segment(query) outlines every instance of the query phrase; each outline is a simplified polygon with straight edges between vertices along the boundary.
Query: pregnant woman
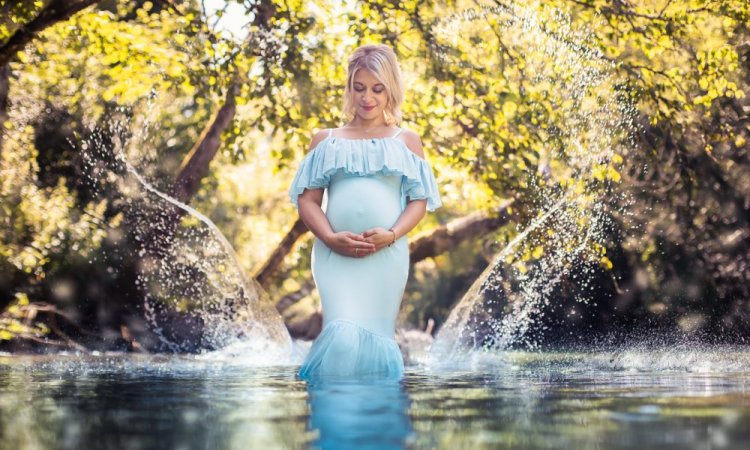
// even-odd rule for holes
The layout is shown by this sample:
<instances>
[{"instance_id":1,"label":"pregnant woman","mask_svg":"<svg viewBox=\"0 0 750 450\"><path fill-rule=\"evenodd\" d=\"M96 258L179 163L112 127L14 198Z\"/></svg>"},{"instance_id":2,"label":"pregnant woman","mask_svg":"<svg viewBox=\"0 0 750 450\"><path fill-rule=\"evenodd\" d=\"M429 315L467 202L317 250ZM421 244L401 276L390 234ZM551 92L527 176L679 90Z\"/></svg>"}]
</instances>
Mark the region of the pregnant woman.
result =
<instances>
[{"instance_id":1,"label":"pregnant woman","mask_svg":"<svg viewBox=\"0 0 750 450\"><path fill-rule=\"evenodd\" d=\"M396 320L409 272L409 252L406 234L424 217L426 209L432 211L442 205L431 167L425 159L419 134L399 127L404 90L399 67L394 51L386 45L365 45L355 50L348 60L348 74L343 104L346 121L342 128L322 130L316 133L291 185L290 196L302 220L316 237L312 251L312 272L321 300L323 312L323 329L311 348L299 372L300 378L337 377L400 378L403 373L403 359L394 337Z\"/></svg>"}]
</instances>

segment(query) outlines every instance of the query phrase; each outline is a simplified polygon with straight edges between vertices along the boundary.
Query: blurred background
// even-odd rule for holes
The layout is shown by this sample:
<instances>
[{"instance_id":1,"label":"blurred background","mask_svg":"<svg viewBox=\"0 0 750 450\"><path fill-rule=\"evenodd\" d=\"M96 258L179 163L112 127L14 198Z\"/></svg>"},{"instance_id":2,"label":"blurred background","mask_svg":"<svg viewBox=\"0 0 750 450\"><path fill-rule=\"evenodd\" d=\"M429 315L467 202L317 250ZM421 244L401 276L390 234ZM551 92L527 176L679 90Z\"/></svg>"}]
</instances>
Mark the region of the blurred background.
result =
<instances>
[{"instance_id":1,"label":"blurred background","mask_svg":"<svg viewBox=\"0 0 750 450\"><path fill-rule=\"evenodd\" d=\"M42 0L0 2L0 351L104 350L157 351L168 349L151 319L143 273L149 261L170 261L160 244L189 229L208 225L160 197L155 199L132 176L208 217L236 252L237 269L258 288L256 301L274 305L293 337L310 340L321 330L320 305L310 271L311 235L300 221L287 193L291 179L316 129L342 126L341 103L348 53L363 43L386 43L397 53L407 86L403 126L419 133L439 185L444 207L428 215L410 235L412 264L398 326L435 333L482 272L546 209L549 192L577 192L577 209L564 240L577 245L529 330L536 344L550 346L607 341L664 332L713 341L743 342L750 334L750 163L747 144L750 131L750 6L746 1L558 0L541 2L323 1L191 1ZM510 283L556 256L552 236L562 228L553 215L502 257L504 281ZM188 295L169 313L162 313L158 323L171 323L170 339L187 342L202 322L183 313L192 310L197 297ZM487 314L508 314L508 304Z\"/></svg>"}]
</instances>

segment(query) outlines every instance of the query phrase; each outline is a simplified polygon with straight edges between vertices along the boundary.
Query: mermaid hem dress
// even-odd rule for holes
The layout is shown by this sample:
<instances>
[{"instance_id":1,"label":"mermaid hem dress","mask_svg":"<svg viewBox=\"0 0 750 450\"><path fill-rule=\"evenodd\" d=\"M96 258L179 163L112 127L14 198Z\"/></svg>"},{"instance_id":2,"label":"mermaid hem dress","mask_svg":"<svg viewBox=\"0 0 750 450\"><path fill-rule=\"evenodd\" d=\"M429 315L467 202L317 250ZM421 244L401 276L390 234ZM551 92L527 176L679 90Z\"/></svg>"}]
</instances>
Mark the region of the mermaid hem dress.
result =
<instances>
[{"instance_id":1,"label":"mermaid hem dress","mask_svg":"<svg viewBox=\"0 0 750 450\"><path fill-rule=\"evenodd\" d=\"M320 295L323 311L323 329L313 344L299 371L300 378L309 380L321 377L400 378L404 369L403 358L394 337L395 324L409 272L409 253L407 237L403 236L393 244L363 258L354 258L334 252L317 238L313 245L311 262L313 277ZM400 130L390 137L369 139L352 139L333 137L331 129L326 137L303 158L288 193L296 208L298 196L306 189L325 188L322 207L334 231L348 231L359 233L374 227L391 228L410 200L427 199L427 210L433 211L442 205L430 163L410 151L404 142L396 138Z\"/></svg>"}]
</instances>

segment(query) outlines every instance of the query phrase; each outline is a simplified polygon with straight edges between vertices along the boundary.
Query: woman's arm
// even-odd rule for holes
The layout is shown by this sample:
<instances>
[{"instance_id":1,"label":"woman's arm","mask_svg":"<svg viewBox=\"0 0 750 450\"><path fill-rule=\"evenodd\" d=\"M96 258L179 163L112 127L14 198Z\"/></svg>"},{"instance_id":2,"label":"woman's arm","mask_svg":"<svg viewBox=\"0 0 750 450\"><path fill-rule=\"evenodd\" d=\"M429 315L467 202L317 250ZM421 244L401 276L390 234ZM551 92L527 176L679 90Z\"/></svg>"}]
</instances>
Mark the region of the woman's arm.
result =
<instances>
[{"instance_id":1,"label":"woman's arm","mask_svg":"<svg viewBox=\"0 0 750 450\"><path fill-rule=\"evenodd\" d=\"M408 202L404 210L391 228L393 231L386 230L382 227L378 227L367 230L363 234L369 242L375 244L377 250L389 245L401 237L409 233L422 219L426 214L427 199L417 199ZM403 133L405 145L420 158L424 158L424 152L420 137L417 133L405 129Z\"/></svg>"},{"instance_id":2,"label":"woman's arm","mask_svg":"<svg viewBox=\"0 0 750 450\"><path fill-rule=\"evenodd\" d=\"M321 208L324 188L318 189L306 189L298 196L298 210L300 218L311 232L321 241L326 242L335 233Z\"/></svg>"},{"instance_id":3,"label":"woman's arm","mask_svg":"<svg viewBox=\"0 0 750 450\"><path fill-rule=\"evenodd\" d=\"M366 230L363 234L367 241L375 245L377 251L391 244L404 235L408 234L422 219L426 213L426 199L417 199L409 202L395 223L390 229L394 231L387 230L381 227L377 227Z\"/></svg>"},{"instance_id":4,"label":"woman's arm","mask_svg":"<svg viewBox=\"0 0 750 450\"><path fill-rule=\"evenodd\" d=\"M426 214L426 208L427 200L424 199L409 201L406 207L396 222L391 228L394 233L390 233L392 239L395 232L395 239L398 239L404 235L408 234L424 217Z\"/></svg>"},{"instance_id":5,"label":"woman's arm","mask_svg":"<svg viewBox=\"0 0 750 450\"><path fill-rule=\"evenodd\" d=\"M298 206L299 216L311 232L327 246L338 253L352 257L363 257L376 252L376 247L373 243L367 242L364 236L348 231L335 232L332 228L326 216L321 207L323 193L323 189L305 189L302 194L298 197Z\"/></svg>"},{"instance_id":6,"label":"woman's arm","mask_svg":"<svg viewBox=\"0 0 750 450\"><path fill-rule=\"evenodd\" d=\"M323 188L316 189L306 189L298 196L298 210L300 218L311 232L327 246L338 253L348 256L357 257L364 257L376 251L375 245L366 241L364 236L348 231L335 232L322 209ZM314 148L325 137L325 129L317 133L311 141L310 150Z\"/></svg>"}]
</instances>

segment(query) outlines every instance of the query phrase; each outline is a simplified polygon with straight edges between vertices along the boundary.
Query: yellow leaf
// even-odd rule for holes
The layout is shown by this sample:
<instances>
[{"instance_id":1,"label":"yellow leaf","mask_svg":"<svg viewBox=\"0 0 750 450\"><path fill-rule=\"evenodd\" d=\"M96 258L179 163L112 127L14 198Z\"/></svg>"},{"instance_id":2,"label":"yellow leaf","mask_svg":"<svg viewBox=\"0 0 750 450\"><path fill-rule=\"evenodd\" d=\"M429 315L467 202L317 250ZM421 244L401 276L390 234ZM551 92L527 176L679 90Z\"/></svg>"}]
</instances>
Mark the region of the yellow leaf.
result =
<instances>
[{"instance_id":1,"label":"yellow leaf","mask_svg":"<svg viewBox=\"0 0 750 450\"><path fill-rule=\"evenodd\" d=\"M516 103L509 101L503 104L502 111L503 109L503 114L506 118L510 119L514 118L518 108L516 104Z\"/></svg>"},{"instance_id":2,"label":"yellow leaf","mask_svg":"<svg viewBox=\"0 0 750 450\"><path fill-rule=\"evenodd\" d=\"M179 77L182 73L182 66L178 65L171 65L168 70L167 72L170 77Z\"/></svg>"},{"instance_id":3,"label":"yellow leaf","mask_svg":"<svg viewBox=\"0 0 750 450\"><path fill-rule=\"evenodd\" d=\"M621 178L620 174L617 170L610 166L608 169L607 174L609 178L616 182L619 182Z\"/></svg>"},{"instance_id":4,"label":"yellow leaf","mask_svg":"<svg viewBox=\"0 0 750 450\"><path fill-rule=\"evenodd\" d=\"M106 101L111 101L114 97L114 93L112 89L106 89L102 94L102 98Z\"/></svg>"},{"instance_id":5,"label":"yellow leaf","mask_svg":"<svg viewBox=\"0 0 750 450\"><path fill-rule=\"evenodd\" d=\"M2 329L0 329L0 340L9 340L13 338L15 336L14 335L6 330Z\"/></svg>"},{"instance_id":6,"label":"yellow leaf","mask_svg":"<svg viewBox=\"0 0 750 450\"><path fill-rule=\"evenodd\" d=\"M23 305L28 305L29 303L28 295L25 293L16 293L17 304L20 305L25 306Z\"/></svg>"},{"instance_id":7,"label":"yellow leaf","mask_svg":"<svg viewBox=\"0 0 750 450\"><path fill-rule=\"evenodd\" d=\"M595 166L592 173L594 178L602 182L605 178L604 168L602 166L598 165L596 166ZM580 193L577 188L575 192Z\"/></svg>"}]
</instances>

